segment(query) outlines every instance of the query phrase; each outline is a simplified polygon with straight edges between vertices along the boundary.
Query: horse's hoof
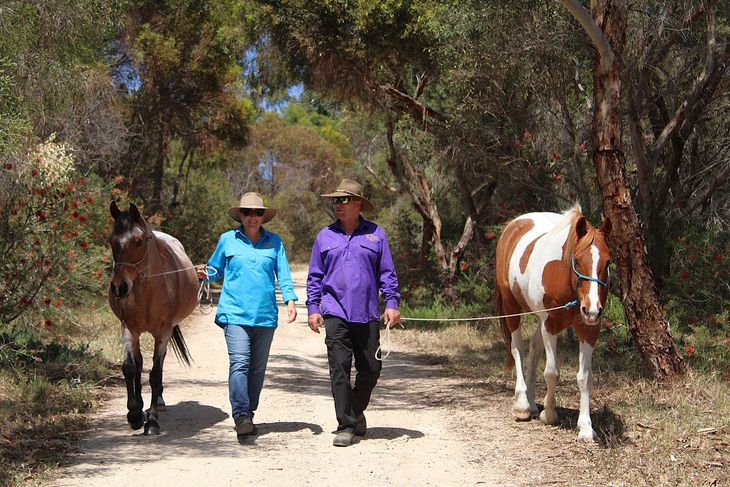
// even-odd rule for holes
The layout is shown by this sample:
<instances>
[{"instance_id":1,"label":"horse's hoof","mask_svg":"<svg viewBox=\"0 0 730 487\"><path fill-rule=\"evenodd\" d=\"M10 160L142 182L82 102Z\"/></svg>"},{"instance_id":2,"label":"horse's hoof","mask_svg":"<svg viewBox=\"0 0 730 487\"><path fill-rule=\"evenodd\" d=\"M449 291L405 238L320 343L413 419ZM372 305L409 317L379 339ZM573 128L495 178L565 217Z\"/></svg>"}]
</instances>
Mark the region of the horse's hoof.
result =
<instances>
[{"instance_id":1,"label":"horse's hoof","mask_svg":"<svg viewBox=\"0 0 730 487\"><path fill-rule=\"evenodd\" d=\"M598 437L596 433L591 429L587 431L580 431L578 436L579 440L589 442L594 442L598 440Z\"/></svg>"},{"instance_id":2,"label":"horse's hoof","mask_svg":"<svg viewBox=\"0 0 730 487\"><path fill-rule=\"evenodd\" d=\"M160 427L158 423L153 421L148 421L148 422L144 424L144 435L159 435L160 433Z\"/></svg>"},{"instance_id":3,"label":"horse's hoof","mask_svg":"<svg viewBox=\"0 0 730 487\"><path fill-rule=\"evenodd\" d=\"M532 417L531 412L529 408L525 409L519 408L512 408L512 414L518 422L519 421L530 421L531 417Z\"/></svg>"},{"instance_id":4,"label":"horse's hoof","mask_svg":"<svg viewBox=\"0 0 730 487\"><path fill-rule=\"evenodd\" d=\"M552 414L548 414L547 410L543 410L540 414L539 419L540 417L541 423L542 422L547 425L552 425L557 423L558 419L557 413L553 412Z\"/></svg>"},{"instance_id":5,"label":"horse's hoof","mask_svg":"<svg viewBox=\"0 0 730 487\"><path fill-rule=\"evenodd\" d=\"M128 422L131 429L136 430L140 429L144 424L144 416L141 410L139 411L129 411L127 415Z\"/></svg>"}]
</instances>

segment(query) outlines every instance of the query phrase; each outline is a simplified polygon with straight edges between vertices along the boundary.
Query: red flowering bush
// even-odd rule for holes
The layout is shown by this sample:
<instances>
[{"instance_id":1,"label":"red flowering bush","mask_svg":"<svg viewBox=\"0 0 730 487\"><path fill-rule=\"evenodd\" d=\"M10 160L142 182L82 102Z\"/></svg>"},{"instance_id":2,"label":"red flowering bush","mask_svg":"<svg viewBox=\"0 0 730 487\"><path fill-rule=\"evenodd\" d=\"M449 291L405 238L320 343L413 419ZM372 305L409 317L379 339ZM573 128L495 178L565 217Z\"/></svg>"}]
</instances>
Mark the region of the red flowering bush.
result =
<instances>
[{"instance_id":1,"label":"red flowering bush","mask_svg":"<svg viewBox=\"0 0 730 487\"><path fill-rule=\"evenodd\" d=\"M81 175L75 167L71 152L64 144L51 140L38 145L23 158L5 164L0 185L0 214L7 215L0 222L0 323L7 324L19 319L24 323L47 329L63 319L66 309L64 303L72 305L87 299L91 295L101 295L100 284L93 272L100 267L100 256L108 252L104 247L108 234L108 211L100 195L106 191L101 184Z\"/></svg>"}]
</instances>

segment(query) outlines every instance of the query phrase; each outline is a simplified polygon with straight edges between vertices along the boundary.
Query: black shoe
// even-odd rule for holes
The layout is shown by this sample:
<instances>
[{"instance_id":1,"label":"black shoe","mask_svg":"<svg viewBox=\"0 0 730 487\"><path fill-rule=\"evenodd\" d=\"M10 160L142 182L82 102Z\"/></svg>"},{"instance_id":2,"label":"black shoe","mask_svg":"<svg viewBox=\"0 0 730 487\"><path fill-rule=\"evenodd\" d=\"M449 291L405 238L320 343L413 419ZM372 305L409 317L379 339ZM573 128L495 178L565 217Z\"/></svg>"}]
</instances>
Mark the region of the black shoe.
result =
<instances>
[{"instance_id":1,"label":"black shoe","mask_svg":"<svg viewBox=\"0 0 730 487\"><path fill-rule=\"evenodd\" d=\"M335 437L333 441L333 446L344 447L349 446L353 443L354 437L354 432L353 428L346 428L346 429L339 431Z\"/></svg>"},{"instance_id":2,"label":"black shoe","mask_svg":"<svg viewBox=\"0 0 730 487\"><path fill-rule=\"evenodd\" d=\"M367 422L364 413L357 416L354 429L354 434L358 436L365 436L367 429Z\"/></svg>"},{"instance_id":3,"label":"black shoe","mask_svg":"<svg viewBox=\"0 0 730 487\"><path fill-rule=\"evenodd\" d=\"M235 418L235 429L239 437L251 435L255 432L255 426L251 418L247 416L240 416L237 418Z\"/></svg>"}]
</instances>

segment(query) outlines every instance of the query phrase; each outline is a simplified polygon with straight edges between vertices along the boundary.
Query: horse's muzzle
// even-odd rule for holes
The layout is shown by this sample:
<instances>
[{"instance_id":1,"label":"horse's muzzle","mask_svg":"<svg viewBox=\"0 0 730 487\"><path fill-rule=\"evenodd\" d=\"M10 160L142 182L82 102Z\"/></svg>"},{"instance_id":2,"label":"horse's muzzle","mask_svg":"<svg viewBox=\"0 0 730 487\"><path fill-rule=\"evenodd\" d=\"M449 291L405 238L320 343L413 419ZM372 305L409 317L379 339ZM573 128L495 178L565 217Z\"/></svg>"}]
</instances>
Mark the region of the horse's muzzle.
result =
<instances>
[{"instance_id":1,"label":"horse's muzzle","mask_svg":"<svg viewBox=\"0 0 730 487\"><path fill-rule=\"evenodd\" d=\"M122 280L118 285L113 281L110 282L110 290L112 294L116 297L120 299L125 299L130 296L131 287L126 280Z\"/></svg>"}]
</instances>

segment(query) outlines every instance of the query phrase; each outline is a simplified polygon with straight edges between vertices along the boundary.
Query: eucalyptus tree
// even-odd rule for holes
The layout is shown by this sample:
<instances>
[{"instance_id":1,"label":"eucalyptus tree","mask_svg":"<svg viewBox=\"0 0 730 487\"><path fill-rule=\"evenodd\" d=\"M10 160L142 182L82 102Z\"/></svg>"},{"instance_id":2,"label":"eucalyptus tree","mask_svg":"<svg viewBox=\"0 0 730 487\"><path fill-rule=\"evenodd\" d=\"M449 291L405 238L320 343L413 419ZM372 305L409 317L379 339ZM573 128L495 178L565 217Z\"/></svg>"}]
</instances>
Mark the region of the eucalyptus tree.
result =
<instances>
[{"instance_id":1,"label":"eucalyptus tree","mask_svg":"<svg viewBox=\"0 0 730 487\"><path fill-rule=\"evenodd\" d=\"M231 0L208 1L192 0L173 0L165 2L135 0L130 2L124 31L115 47L115 77L126 94L129 115L128 126L134 135L123 172L132 180L132 193L147 202L150 210L157 211L163 208L165 167L173 162L177 164L167 206L173 208L178 202L177 188L197 154L208 154L226 144L239 148L246 142L247 128L253 117L252 106L240 96L240 70L247 38L237 22L241 14L242 3ZM181 142L181 150L172 162L171 144L175 141Z\"/></svg>"}]
</instances>

